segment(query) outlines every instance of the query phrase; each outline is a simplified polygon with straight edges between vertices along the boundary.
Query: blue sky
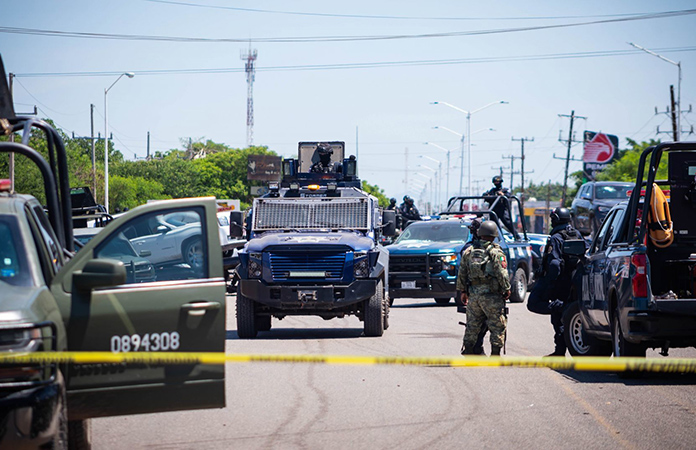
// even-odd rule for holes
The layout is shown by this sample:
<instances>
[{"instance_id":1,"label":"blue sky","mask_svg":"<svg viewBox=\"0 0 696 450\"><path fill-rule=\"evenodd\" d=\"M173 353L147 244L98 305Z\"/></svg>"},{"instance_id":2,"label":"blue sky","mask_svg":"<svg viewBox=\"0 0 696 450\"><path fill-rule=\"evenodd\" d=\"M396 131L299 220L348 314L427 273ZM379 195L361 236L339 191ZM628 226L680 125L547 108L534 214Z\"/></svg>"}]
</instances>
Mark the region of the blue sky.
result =
<instances>
[{"instance_id":1,"label":"blue sky","mask_svg":"<svg viewBox=\"0 0 696 450\"><path fill-rule=\"evenodd\" d=\"M461 133L465 131L465 115L433 101L447 102L469 111L503 99L510 104L495 105L472 115L471 130L495 128L472 135L472 184L483 190L503 165L508 180L509 155L519 155L520 144L510 138L535 138L526 144L528 181L563 181L563 161L552 159L565 153L558 134L568 135L568 119L557 116L573 111L588 118L576 122L578 140L585 129L619 135L623 146L627 137L641 141L656 137L656 129L669 130L668 116L654 113L669 105L669 84L677 85L677 67L627 45L629 41L654 50L683 65L682 105L696 104L696 14L513 32L509 29L624 19L641 14L696 9L695 1L587 1L583 2L499 1L363 1L343 2L297 1L149 0L4 1L0 26L71 32L236 40L232 42L189 42L95 39L0 32L0 48L7 70L17 74L14 99L19 113L38 105L42 117L51 117L66 133L89 134L89 104L96 104L95 129L103 133L104 90L123 72L133 71L134 79L123 78L109 93L109 122L117 147L128 158L145 157L147 131L151 133L151 151L180 148L180 139L209 139L235 147L246 146L246 80L240 55L252 47L258 51L254 101L255 112L254 145L265 145L286 157L296 155L298 141L343 140L354 153L357 126L361 177L383 188L388 196L427 196L416 180L428 181L436 164L420 154L443 162L441 197L458 191L461 162L458 137L434 126L446 127ZM269 38L345 36L408 36L498 29L488 34L355 41L269 42ZM446 153L423 143L431 141L451 150L449 191L446 187ZM231 69L220 73L147 73L183 69ZM33 76L41 73L108 72L102 76ZM396 62L391 66L356 68L358 64ZM696 121L696 113L683 117L683 129ZM578 57L591 52L609 53L600 57ZM581 157L581 145L576 145L572 155ZM539 59L540 55L572 55ZM580 163L571 163L571 170L580 169Z\"/></svg>"}]
</instances>

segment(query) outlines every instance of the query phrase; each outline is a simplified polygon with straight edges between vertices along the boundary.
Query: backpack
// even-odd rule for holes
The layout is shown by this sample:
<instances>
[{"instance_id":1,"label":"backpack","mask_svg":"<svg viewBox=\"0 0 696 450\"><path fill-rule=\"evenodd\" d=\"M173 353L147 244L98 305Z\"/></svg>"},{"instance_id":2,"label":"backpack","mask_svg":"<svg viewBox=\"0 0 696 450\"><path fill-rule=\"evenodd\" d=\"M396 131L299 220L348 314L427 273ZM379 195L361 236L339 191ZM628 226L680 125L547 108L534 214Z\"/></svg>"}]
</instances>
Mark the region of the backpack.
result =
<instances>
[{"instance_id":1,"label":"backpack","mask_svg":"<svg viewBox=\"0 0 696 450\"><path fill-rule=\"evenodd\" d=\"M576 269L580 261L579 257L574 255L570 255L563 253L563 270L567 270L571 272ZM565 229L559 232L564 241L575 240L584 240L581 234L577 230L573 229ZM585 245L586 249L587 247L586 243Z\"/></svg>"},{"instance_id":2,"label":"backpack","mask_svg":"<svg viewBox=\"0 0 696 450\"><path fill-rule=\"evenodd\" d=\"M486 272L487 264L491 259L489 251L483 247L475 246L471 251L469 262L469 275L472 282L478 284L486 282ZM492 245L487 248L491 249Z\"/></svg>"}]
</instances>

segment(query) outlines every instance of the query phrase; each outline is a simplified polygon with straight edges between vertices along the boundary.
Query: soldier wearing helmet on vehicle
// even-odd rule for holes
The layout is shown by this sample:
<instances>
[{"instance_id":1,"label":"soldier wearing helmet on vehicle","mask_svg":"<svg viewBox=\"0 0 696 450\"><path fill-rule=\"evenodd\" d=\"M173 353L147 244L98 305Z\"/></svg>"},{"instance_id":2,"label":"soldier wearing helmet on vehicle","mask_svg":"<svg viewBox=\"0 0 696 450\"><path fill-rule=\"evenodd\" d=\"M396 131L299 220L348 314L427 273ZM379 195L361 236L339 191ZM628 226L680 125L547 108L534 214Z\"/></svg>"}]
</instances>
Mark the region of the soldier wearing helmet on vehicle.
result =
<instances>
[{"instance_id":1,"label":"soldier wearing helmet on vehicle","mask_svg":"<svg viewBox=\"0 0 696 450\"><path fill-rule=\"evenodd\" d=\"M460 301L467 309L467 325L464 337L464 348L461 354L474 354L477 339L483 327L486 322L490 330L491 356L498 356L505 343L507 320L505 313L506 301L510 296L510 284L505 253L498 244L494 242L499 233L497 224L491 220L487 220L481 223L478 232L480 240L465 250L462 256L457 281L457 289L460 293Z\"/></svg>"},{"instance_id":2,"label":"soldier wearing helmet on vehicle","mask_svg":"<svg viewBox=\"0 0 696 450\"><path fill-rule=\"evenodd\" d=\"M421 220L421 217L418 210L415 205L413 199L407 195L403 197L403 203L399 207L399 212L402 218L403 223L404 227L408 225L408 222L412 221Z\"/></svg>"},{"instance_id":3,"label":"soldier wearing helmet on vehicle","mask_svg":"<svg viewBox=\"0 0 696 450\"><path fill-rule=\"evenodd\" d=\"M484 200L490 205L493 205L496 199L498 200L493 209L499 219L506 229L512 233L515 239L520 239L516 229L513 224L511 218L509 197L511 196L510 190L502 186L504 179L500 176L494 176L492 180L494 187L487 191L482 195L485 197L490 197Z\"/></svg>"},{"instance_id":4,"label":"soldier wearing helmet on vehicle","mask_svg":"<svg viewBox=\"0 0 696 450\"><path fill-rule=\"evenodd\" d=\"M565 255L563 251L563 242L567 240L583 239L581 234L570 225L570 211L563 207L557 207L550 214L552 230L545 246L543 258L539 271L535 276L538 280L529 296L527 306L530 311L539 314L550 315L554 331L555 350L547 356L564 356L566 352L566 344L564 339L562 318L564 303L569 297L573 274L578 262L577 257Z\"/></svg>"},{"instance_id":5,"label":"soldier wearing helmet on vehicle","mask_svg":"<svg viewBox=\"0 0 696 450\"><path fill-rule=\"evenodd\" d=\"M333 149L329 143L318 143L316 151L319 157L319 161L315 162L310 168L310 172L315 173L333 173L337 172L337 163L331 163L331 157L333 154Z\"/></svg>"}]
</instances>

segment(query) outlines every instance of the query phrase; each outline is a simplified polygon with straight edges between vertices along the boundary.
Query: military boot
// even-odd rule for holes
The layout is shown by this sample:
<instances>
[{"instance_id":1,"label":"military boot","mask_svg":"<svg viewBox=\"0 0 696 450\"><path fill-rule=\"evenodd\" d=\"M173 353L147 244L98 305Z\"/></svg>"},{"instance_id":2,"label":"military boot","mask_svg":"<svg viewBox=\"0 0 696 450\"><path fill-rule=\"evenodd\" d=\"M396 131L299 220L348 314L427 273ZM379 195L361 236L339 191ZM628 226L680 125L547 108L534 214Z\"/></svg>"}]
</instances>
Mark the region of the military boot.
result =
<instances>
[{"instance_id":1,"label":"military boot","mask_svg":"<svg viewBox=\"0 0 696 450\"><path fill-rule=\"evenodd\" d=\"M475 354L474 351L474 347L464 346L461 351L461 354L464 355L471 355Z\"/></svg>"},{"instance_id":2,"label":"military boot","mask_svg":"<svg viewBox=\"0 0 696 450\"><path fill-rule=\"evenodd\" d=\"M545 356L553 357L551 356L565 356L566 354L567 347L564 339L563 334L555 334L554 339L555 343L555 347L554 351L550 354Z\"/></svg>"},{"instance_id":3,"label":"military boot","mask_svg":"<svg viewBox=\"0 0 696 450\"><path fill-rule=\"evenodd\" d=\"M491 349L491 356L500 356L501 354L501 347L497 346L492 346Z\"/></svg>"}]
</instances>

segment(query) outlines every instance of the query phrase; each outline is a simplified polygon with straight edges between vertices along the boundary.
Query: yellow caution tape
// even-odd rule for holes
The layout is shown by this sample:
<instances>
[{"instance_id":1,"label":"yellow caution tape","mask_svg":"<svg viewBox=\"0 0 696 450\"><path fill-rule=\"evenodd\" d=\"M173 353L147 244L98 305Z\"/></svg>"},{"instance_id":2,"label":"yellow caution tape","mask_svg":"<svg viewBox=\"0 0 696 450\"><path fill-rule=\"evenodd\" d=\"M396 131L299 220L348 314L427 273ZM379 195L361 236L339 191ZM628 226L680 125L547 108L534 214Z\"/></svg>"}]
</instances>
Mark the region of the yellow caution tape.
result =
<instances>
[{"instance_id":1,"label":"yellow caution tape","mask_svg":"<svg viewBox=\"0 0 696 450\"><path fill-rule=\"evenodd\" d=\"M558 370L621 372L625 371L671 373L696 373L696 359L665 359L586 357L569 358L561 357L523 357L517 356L489 357L477 356L455 357L413 357L389 356L320 355L248 354L165 352L139 352L123 353L101 352L49 352L19 353L0 352L0 364L17 363L67 363L86 364L109 363L148 364L211 364L263 362L274 363L299 363L345 365L399 365L441 367L513 367L546 368Z\"/></svg>"}]
</instances>

